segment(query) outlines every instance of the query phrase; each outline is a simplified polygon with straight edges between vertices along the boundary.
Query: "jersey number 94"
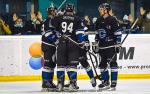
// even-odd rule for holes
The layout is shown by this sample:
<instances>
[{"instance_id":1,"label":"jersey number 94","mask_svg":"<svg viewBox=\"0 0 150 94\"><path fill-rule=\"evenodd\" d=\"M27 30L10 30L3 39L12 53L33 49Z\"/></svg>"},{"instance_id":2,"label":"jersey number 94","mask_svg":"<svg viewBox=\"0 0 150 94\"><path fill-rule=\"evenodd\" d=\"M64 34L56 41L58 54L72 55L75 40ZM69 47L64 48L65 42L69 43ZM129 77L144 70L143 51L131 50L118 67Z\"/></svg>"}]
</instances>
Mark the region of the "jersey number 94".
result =
<instances>
[{"instance_id":1,"label":"jersey number 94","mask_svg":"<svg viewBox=\"0 0 150 94\"><path fill-rule=\"evenodd\" d=\"M62 31L64 34L67 30L69 33L72 33L73 29L73 23L71 22L72 23L62 22L61 27L62 25Z\"/></svg>"}]
</instances>

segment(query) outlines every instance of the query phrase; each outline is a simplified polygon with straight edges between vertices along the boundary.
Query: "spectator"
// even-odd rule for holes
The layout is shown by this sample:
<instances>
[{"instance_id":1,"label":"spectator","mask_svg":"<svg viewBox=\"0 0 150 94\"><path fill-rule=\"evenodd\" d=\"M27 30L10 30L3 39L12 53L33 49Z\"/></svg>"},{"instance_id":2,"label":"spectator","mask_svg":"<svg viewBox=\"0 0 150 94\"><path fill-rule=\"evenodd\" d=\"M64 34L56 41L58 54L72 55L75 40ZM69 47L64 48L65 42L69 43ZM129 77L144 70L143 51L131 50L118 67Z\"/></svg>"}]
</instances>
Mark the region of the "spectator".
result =
<instances>
[{"instance_id":1,"label":"spectator","mask_svg":"<svg viewBox=\"0 0 150 94\"><path fill-rule=\"evenodd\" d=\"M41 28L43 20L42 18L42 14L40 12L36 13L32 12L31 15L31 19L30 20L26 22L25 28L26 34L41 34Z\"/></svg>"},{"instance_id":2,"label":"spectator","mask_svg":"<svg viewBox=\"0 0 150 94\"><path fill-rule=\"evenodd\" d=\"M123 20L123 22L121 26L123 30L124 32L125 30L125 32L129 30L131 26L131 21L130 23L128 15L124 15Z\"/></svg>"},{"instance_id":3,"label":"spectator","mask_svg":"<svg viewBox=\"0 0 150 94\"><path fill-rule=\"evenodd\" d=\"M94 26L93 20L88 16L86 16L88 15L84 16L84 22L83 20L84 25L89 29L87 30L91 30L90 31L94 30L95 27Z\"/></svg>"},{"instance_id":4,"label":"spectator","mask_svg":"<svg viewBox=\"0 0 150 94\"><path fill-rule=\"evenodd\" d=\"M84 22L87 27L88 27L92 24L91 23L89 16L86 15L84 18L84 21L86 22Z\"/></svg>"},{"instance_id":5,"label":"spectator","mask_svg":"<svg viewBox=\"0 0 150 94\"><path fill-rule=\"evenodd\" d=\"M124 17L123 17L123 21L119 21L120 27L122 28L123 33L138 33L139 32L139 29L137 25L134 26L134 28L131 30L131 26L133 22L133 18L131 14L129 14L129 16L128 15L124 15ZM131 30L131 31L130 30Z\"/></svg>"},{"instance_id":6,"label":"spectator","mask_svg":"<svg viewBox=\"0 0 150 94\"><path fill-rule=\"evenodd\" d=\"M129 19L130 23L133 23L134 22L134 18L133 17L130 13L128 16L128 21Z\"/></svg>"},{"instance_id":7,"label":"spectator","mask_svg":"<svg viewBox=\"0 0 150 94\"><path fill-rule=\"evenodd\" d=\"M142 7L140 7L140 14L141 14L137 23L137 24L139 27L141 32L148 33L150 33L150 10L146 10Z\"/></svg>"},{"instance_id":8,"label":"spectator","mask_svg":"<svg viewBox=\"0 0 150 94\"><path fill-rule=\"evenodd\" d=\"M8 35L12 34L12 33L9 27L5 22L5 20L4 22L1 16L0 17L0 35L4 35L8 34Z\"/></svg>"},{"instance_id":9,"label":"spectator","mask_svg":"<svg viewBox=\"0 0 150 94\"><path fill-rule=\"evenodd\" d=\"M94 17L92 20L92 21L94 25L97 20L97 17Z\"/></svg>"},{"instance_id":10,"label":"spectator","mask_svg":"<svg viewBox=\"0 0 150 94\"><path fill-rule=\"evenodd\" d=\"M13 34L21 35L24 34L24 26L23 22L21 18L17 18L15 21Z\"/></svg>"}]
</instances>

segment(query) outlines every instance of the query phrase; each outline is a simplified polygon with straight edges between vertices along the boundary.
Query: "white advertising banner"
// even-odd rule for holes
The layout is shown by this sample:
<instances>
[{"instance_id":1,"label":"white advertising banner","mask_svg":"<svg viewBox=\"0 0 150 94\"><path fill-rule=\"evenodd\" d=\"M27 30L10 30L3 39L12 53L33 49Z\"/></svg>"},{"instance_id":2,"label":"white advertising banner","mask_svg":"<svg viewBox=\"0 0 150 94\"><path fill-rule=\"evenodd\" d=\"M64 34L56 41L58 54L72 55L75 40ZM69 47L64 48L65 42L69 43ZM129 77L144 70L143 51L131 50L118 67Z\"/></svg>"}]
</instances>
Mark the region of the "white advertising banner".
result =
<instances>
[{"instance_id":1,"label":"white advertising banner","mask_svg":"<svg viewBox=\"0 0 150 94\"><path fill-rule=\"evenodd\" d=\"M0 36L0 74L1 76L18 75L37 75L38 73L38 75L42 72L39 70L33 70L29 65L29 61L30 57L31 57L29 53L29 49L30 45L36 42L40 42L41 40L41 36Z\"/></svg>"},{"instance_id":2,"label":"white advertising banner","mask_svg":"<svg viewBox=\"0 0 150 94\"><path fill-rule=\"evenodd\" d=\"M150 54L150 35L148 34L139 34L135 35L129 35L127 39L124 43L123 45L123 49L121 51L119 55L118 53L118 61L120 69L120 73L127 73L134 74L132 73L139 74L150 74L150 56L149 58Z\"/></svg>"},{"instance_id":3,"label":"white advertising banner","mask_svg":"<svg viewBox=\"0 0 150 94\"><path fill-rule=\"evenodd\" d=\"M0 76L20 75L39 75L41 74L41 70L33 70L33 69L29 67L29 60L31 56L30 56L29 52L29 48L32 43L39 42L41 41L41 36L0 36ZM123 47L121 51L118 55L118 59L119 71L120 74L150 74L150 50L150 35L146 34L140 35L142 34L132 35L133 34L129 35L125 42L124 41ZM89 38L92 43L94 40L94 35L90 35ZM82 69L83 70L79 70L79 74L86 74L84 70Z\"/></svg>"}]
</instances>

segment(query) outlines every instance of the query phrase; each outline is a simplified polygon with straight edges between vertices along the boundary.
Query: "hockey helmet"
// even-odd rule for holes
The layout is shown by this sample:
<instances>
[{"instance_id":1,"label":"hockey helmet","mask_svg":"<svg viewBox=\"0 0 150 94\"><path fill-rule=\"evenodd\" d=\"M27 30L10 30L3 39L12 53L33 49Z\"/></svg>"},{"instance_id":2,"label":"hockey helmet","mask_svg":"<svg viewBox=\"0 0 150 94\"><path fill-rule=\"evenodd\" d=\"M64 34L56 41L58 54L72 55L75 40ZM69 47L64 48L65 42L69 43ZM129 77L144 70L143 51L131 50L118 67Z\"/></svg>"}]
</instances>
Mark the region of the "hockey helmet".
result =
<instances>
[{"instance_id":1,"label":"hockey helmet","mask_svg":"<svg viewBox=\"0 0 150 94\"><path fill-rule=\"evenodd\" d=\"M50 13L56 10L57 9L53 6L49 6L47 9L47 12Z\"/></svg>"},{"instance_id":2,"label":"hockey helmet","mask_svg":"<svg viewBox=\"0 0 150 94\"><path fill-rule=\"evenodd\" d=\"M67 4L66 7L65 11L66 9L66 12L74 12L74 5L72 4Z\"/></svg>"},{"instance_id":3,"label":"hockey helmet","mask_svg":"<svg viewBox=\"0 0 150 94\"><path fill-rule=\"evenodd\" d=\"M106 3L102 3L99 7L99 8L103 8L107 10L108 11L112 10L111 9L111 8L110 4Z\"/></svg>"}]
</instances>

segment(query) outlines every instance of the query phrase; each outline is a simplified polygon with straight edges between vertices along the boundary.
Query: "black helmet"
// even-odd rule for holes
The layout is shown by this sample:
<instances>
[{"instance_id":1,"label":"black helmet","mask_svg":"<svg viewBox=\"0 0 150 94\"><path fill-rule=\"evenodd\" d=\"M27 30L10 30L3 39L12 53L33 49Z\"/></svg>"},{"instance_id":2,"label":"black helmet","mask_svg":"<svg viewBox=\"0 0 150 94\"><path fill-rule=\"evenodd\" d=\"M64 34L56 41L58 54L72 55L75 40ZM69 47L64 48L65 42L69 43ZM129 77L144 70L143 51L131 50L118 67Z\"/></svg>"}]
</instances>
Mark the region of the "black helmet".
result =
<instances>
[{"instance_id":1,"label":"black helmet","mask_svg":"<svg viewBox=\"0 0 150 94\"><path fill-rule=\"evenodd\" d=\"M47 8L47 12L50 12L55 10L55 7L51 6Z\"/></svg>"},{"instance_id":2,"label":"black helmet","mask_svg":"<svg viewBox=\"0 0 150 94\"><path fill-rule=\"evenodd\" d=\"M48 15L54 15L54 14L56 11L56 7L55 7L52 5L48 7L47 10Z\"/></svg>"},{"instance_id":3,"label":"black helmet","mask_svg":"<svg viewBox=\"0 0 150 94\"><path fill-rule=\"evenodd\" d=\"M66 12L74 12L74 5L72 4L67 4L66 7L65 11L66 9Z\"/></svg>"},{"instance_id":4,"label":"black helmet","mask_svg":"<svg viewBox=\"0 0 150 94\"><path fill-rule=\"evenodd\" d=\"M110 4L106 3L102 3L99 7L100 8L104 8L108 10L109 12L111 9L111 8Z\"/></svg>"}]
</instances>

